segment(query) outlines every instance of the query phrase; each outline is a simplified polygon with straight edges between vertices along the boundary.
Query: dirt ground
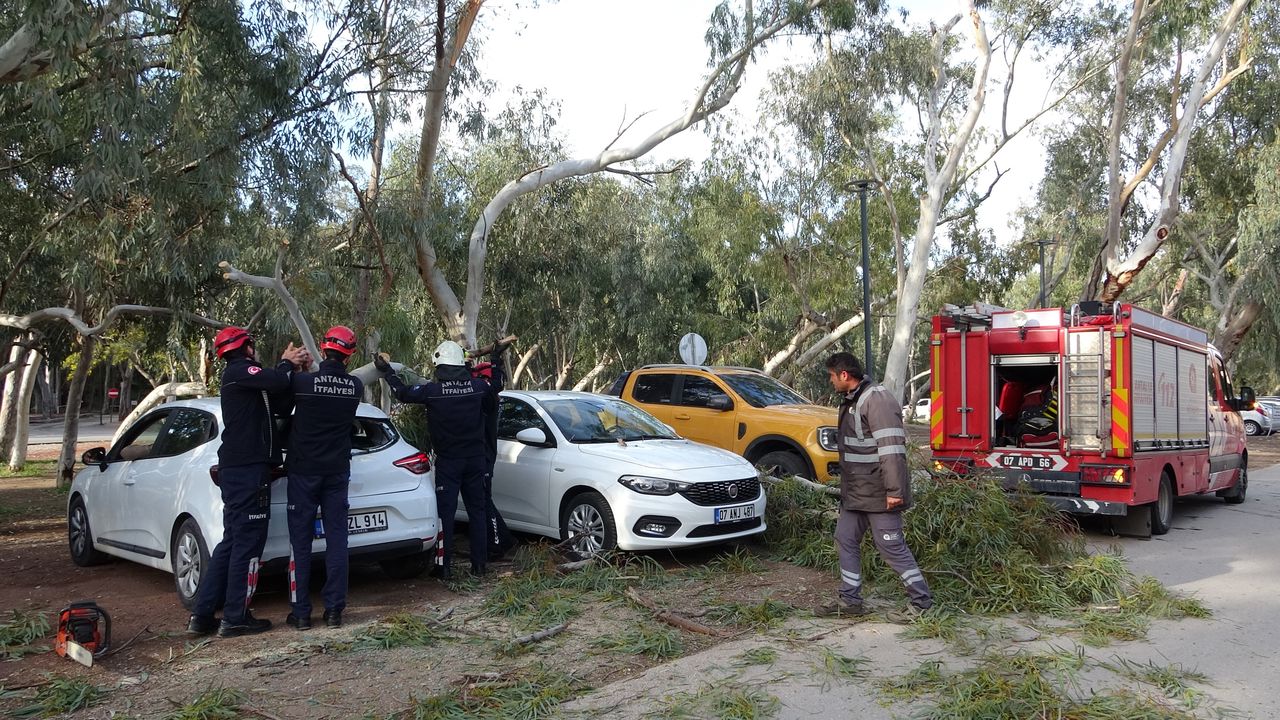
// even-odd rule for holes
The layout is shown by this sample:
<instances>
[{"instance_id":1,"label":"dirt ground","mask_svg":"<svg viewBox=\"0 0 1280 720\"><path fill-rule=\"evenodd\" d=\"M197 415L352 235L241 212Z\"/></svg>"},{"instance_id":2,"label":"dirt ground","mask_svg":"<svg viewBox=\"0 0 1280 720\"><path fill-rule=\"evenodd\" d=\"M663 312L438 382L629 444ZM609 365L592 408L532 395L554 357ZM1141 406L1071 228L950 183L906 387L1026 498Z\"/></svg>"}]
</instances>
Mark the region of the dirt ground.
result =
<instances>
[{"instance_id":1,"label":"dirt ground","mask_svg":"<svg viewBox=\"0 0 1280 720\"><path fill-rule=\"evenodd\" d=\"M599 647L602 639L657 626L644 611L620 599L593 602L556 638L532 645L530 651L508 656L510 639L542 628L486 610L482 602L514 574L511 565L499 565L493 575L473 585L449 588L434 579L390 580L374 566L353 566L346 627L300 633L282 626L288 608L284 577L266 577L254 601L255 613L279 624L271 632L254 637L193 643L183 632L188 615L174 597L171 575L120 560L92 568L76 568L66 551L65 496L55 491L50 476L29 478L0 478L0 578L0 618L15 610L44 612L50 617L72 601L92 598L112 614L113 653L89 670L47 651L0 663L0 714L30 703L29 690L55 677L80 677L107 691L101 700L74 718L161 717L211 688L233 688L245 694L241 712L264 718L345 718L404 711L417 699L462 687L465 692L500 667L506 672L552 667L571 674L582 687L602 688L623 681L665 661ZM732 545L649 555L678 580L652 592L660 606L702 618L711 607L772 601L799 609L830 599L834 581L818 571L763 560L747 572L708 572L706 567L732 559ZM449 618L427 646L372 647L366 637L376 622L403 612L421 618ZM719 634L677 633L681 657L752 633L751 625L707 621ZM1279 435L1250 441L1251 467L1258 469L1280 462Z\"/></svg>"}]
</instances>

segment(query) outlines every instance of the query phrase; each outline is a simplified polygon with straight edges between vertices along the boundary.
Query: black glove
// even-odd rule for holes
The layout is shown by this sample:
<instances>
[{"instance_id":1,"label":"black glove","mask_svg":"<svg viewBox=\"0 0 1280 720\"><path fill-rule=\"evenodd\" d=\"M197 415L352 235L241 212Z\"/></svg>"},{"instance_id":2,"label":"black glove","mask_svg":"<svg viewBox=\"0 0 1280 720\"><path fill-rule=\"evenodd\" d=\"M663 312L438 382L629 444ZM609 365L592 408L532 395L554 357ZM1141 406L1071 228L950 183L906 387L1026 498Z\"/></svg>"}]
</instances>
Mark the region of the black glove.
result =
<instances>
[{"instance_id":1,"label":"black glove","mask_svg":"<svg viewBox=\"0 0 1280 720\"><path fill-rule=\"evenodd\" d=\"M376 353L373 358L373 363L377 371L385 375L392 372L392 367L383 356L381 353Z\"/></svg>"}]
</instances>

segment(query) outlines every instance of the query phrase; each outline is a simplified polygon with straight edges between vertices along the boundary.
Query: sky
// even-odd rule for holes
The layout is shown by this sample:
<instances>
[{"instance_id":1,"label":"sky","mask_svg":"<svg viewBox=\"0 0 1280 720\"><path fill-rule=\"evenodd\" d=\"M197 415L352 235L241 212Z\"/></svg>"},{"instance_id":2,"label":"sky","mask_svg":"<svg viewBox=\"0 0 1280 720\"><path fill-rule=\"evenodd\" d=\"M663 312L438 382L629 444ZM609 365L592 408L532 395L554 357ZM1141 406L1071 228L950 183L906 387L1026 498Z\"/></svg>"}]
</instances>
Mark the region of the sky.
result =
<instances>
[{"instance_id":1,"label":"sky","mask_svg":"<svg viewBox=\"0 0 1280 720\"><path fill-rule=\"evenodd\" d=\"M705 77L709 55L704 39L709 17L718 0L558 0L533 7L527 3L501 0L486 4L480 20L484 44L479 63L481 75L498 86L487 100L489 113L503 107L516 88L542 88L561 104L560 127L573 154L593 154L610 144L623 122L647 112L623 139L638 140L682 113ZM1030 200L1043 170L1044 151L1030 134L1007 147L996 162L1002 170L1010 170L980 212L979 221L994 230L1001 244L1019 240L1010 218L1020 205ZM747 73L742 88L726 111L753 122L759 117L759 95L767 85L769 70L811 58L810 40L798 38L793 44L784 38L772 41ZM647 158L658 162L673 158L705 159L712 148L700 125L663 143ZM961 10L959 4L945 0L910 0L897 4L906 7L912 22L943 22ZM1015 107L1038 108L1045 89L1038 73L1021 68ZM987 119L995 121L999 107L998 94L989 93Z\"/></svg>"}]
</instances>

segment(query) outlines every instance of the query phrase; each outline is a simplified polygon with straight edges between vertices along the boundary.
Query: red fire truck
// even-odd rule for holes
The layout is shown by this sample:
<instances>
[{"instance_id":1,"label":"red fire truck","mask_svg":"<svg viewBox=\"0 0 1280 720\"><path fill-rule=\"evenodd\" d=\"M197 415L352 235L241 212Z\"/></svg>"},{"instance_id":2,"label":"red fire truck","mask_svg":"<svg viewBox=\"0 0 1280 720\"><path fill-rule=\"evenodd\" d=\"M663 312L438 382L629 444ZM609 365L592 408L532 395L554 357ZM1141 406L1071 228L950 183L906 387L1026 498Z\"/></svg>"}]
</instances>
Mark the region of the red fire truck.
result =
<instances>
[{"instance_id":1,"label":"red fire truck","mask_svg":"<svg viewBox=\"0 0 1280 720\"><path fill-rule=\"evenodd\" d=\"M1163 534L1169 530L1175 497L1214 492L1230 503L1244 502L1247 485L1247 453L1243 424L1236 409L1253 403L1253 390L1244 387L1236 397L1221 357L1204 331L1127 304L1082 303L1069 309L1012 310L980 304L962 308L950 305L932 319L930 441L935 471L995 473L1009 488L1021 486L1044 495L1053 506L1072 513L1111 516L1117 531L1135 535Z\"/></svg>"}]
</instances>

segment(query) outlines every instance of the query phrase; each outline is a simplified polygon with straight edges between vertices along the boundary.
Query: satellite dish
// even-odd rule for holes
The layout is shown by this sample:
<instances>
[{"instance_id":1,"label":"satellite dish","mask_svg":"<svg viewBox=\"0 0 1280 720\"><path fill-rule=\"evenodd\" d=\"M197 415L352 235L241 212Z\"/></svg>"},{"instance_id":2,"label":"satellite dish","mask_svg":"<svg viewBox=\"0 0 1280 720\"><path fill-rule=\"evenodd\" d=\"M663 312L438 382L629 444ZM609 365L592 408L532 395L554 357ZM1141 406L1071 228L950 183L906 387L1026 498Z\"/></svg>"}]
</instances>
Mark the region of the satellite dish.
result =
<instances>
[{"instance_id":1,"label":"satellite dish","mask_svg":"<svg viewBox=\"0 0 1280 720\"><path fill-rule=\"evenodd\" d=\"M687 364L692 365L700 365L704 363L707 357L707 346L705 341L701 336L696 333L688 333L680 339L678 348L681 359Z\"/></svg>"}]
</instances>

